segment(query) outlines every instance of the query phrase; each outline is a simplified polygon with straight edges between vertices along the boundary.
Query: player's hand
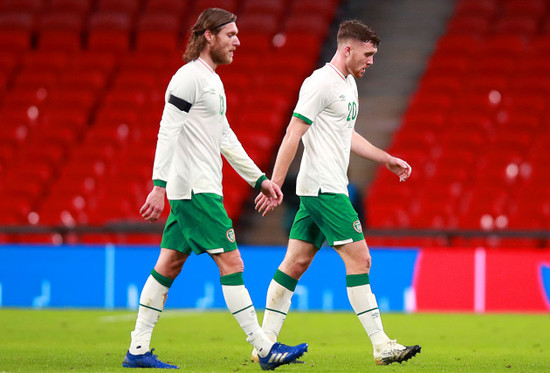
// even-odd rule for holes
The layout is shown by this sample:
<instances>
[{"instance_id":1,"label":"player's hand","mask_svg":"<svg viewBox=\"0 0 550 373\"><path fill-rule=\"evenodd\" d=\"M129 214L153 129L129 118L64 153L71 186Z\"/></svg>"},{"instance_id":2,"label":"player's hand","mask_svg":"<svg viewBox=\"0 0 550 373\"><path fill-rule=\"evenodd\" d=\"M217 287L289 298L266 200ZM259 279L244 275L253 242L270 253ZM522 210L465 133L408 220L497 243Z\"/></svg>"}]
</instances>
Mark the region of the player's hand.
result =
<instances>
[{"instance_id":1,"label":"player's hand","mask_svg":"<svg viewBox=\"0 0 550 373\"><path fill-rule=\"evenodd\" d=\"M140 208L140 213L144 219L148 221L153 222L157 221L161 215L164 209L165 199L165 188L157 186L156 185L147 197L145 204Z\"/></svg>"},{"instance_id":2,"label":"player's hand","mask_svg":"<svg viewBox=\"0 0 550 373\"><path fill-rule=\"evenodd\" d=\"M412 170L411 166L403 160L392 156L386 166L388 169L399 177L400 182L406 181L410 177Z\"/></svg>"},{"instance_id":3,"label":"player's hand","mask_svg":"<svg viewBox=\"0 0 550 373\"><path fill-rule=\"evenodd\" d=\"M255 209L264 216L278 205L277 200L276 200L272 198L268 197L262 193L259 193L255 200Z\"/></svg>"},{"instance_id":4,"label":"player's hand","mask_svg":"<svg viewBox=\"0 0 550 373\"><path fill-rule=\"evenodd\" d=\"M261 185L262 191L255 199L255 206L256 210L264 216L270 211L282 203L283 198L283 194L279 186L275 183L269 180L264 180Z\"/></svg>"}]
</instances>

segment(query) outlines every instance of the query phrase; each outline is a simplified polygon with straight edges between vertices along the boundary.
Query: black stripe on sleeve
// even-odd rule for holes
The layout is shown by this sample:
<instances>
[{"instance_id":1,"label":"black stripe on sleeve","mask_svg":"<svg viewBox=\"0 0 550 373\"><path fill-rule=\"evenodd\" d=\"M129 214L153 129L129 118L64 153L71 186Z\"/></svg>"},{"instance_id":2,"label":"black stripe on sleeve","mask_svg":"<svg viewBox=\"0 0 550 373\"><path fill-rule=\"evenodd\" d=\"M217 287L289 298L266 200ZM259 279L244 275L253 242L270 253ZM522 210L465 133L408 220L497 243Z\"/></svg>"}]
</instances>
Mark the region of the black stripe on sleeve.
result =
<instances>
[{"instance_id":1,"label":"black stripe on sleeve","mask_svg":"<svg viewBox=\"0 0 550 373\"><path fill-rule=\"evenodd\" d=\"M171 94L170 95L168 102L172 104L180 110L186 112L187 114L192 106L192 104L183 99L177 97Z\"/></svg>"}]
</instances>

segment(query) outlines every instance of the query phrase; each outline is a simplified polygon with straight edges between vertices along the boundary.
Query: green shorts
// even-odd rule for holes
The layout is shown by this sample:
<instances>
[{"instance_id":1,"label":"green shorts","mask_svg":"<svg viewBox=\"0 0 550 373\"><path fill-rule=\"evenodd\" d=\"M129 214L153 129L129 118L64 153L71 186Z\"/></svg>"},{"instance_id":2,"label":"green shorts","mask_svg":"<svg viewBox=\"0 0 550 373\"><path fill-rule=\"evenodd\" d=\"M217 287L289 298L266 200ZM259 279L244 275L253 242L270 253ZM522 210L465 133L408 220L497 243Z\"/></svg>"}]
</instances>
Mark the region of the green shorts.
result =
<instances>
[{"instance_id":1,"label":"green shorts","mask_svg":"<svg viewBox=\"0 0 550 373\"><path fill-rule=\"evenodd\" d=\"M193 251L197 255L205 252L212 254L227 252L237 249L237 245L231 219L228 216L223 204L223 197L212 193L192 194L191 200L169 200L171 209L164 230L160 247L179 251L185 254L189 254Z\"/></svg>"},{"instance_id":2,"label":"green shorts","mask_svg":"<svg viewBox=\"0 0 550 373\"><path fill-rule=\"evenodd\" d=\"M321 193L316 197L304 196L300 196L300 206L293 223L290 234L290 239L296 239L311 243L320 248L326 239L330 246L336 246L363 240L362 227L357 213L354 209L349 199L345 194L325 193Z\"/></svg>"}]
</instances>

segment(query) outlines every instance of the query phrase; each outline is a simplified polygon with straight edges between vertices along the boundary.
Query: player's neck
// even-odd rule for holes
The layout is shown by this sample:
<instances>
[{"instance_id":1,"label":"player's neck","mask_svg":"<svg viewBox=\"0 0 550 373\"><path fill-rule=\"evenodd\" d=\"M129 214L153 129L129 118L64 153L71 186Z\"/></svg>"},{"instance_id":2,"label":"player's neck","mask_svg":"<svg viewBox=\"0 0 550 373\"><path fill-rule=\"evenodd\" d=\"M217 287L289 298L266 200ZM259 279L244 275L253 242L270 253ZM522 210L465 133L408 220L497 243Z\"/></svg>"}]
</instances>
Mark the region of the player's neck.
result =
<instances>
[{"instance_id":1,"label":"player's neck","mask_svg":"<svg viewBox=\"0 0 550 373\"><path fill-rule=\"evenodd\" d=\"M330 62L331 66L332 65L340 71L344 77L347 77L350 73L347 68L346 65L345 61L345 57L342 55L337 51Z\"/></svg>"},{"instance_id":2,"label":"player's neck","mask_svg":"<svg viewBox=\"0 0 550 373\"><path fill-rule=\"evenodd\" d=\"M204 62L214 71L215 71L218 65L215 63L214 62L209 52L205 50L204 51L200 53L199 58Z\"/></svg>"}]
</instances>

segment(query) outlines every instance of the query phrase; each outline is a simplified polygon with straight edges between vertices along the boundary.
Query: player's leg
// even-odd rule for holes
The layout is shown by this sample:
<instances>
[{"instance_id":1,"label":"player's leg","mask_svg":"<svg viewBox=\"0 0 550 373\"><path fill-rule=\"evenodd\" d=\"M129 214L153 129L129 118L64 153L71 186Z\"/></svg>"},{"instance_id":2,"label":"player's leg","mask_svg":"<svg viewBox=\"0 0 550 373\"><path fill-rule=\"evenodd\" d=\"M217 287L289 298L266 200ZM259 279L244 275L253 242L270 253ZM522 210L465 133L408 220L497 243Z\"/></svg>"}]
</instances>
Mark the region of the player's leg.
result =
<instances>
[{"instance_id":1,"label":"player's leg","mask_svg":"<svg viewBox=\"0 0 550 373\"><path fill-rule=\"evenodd\" d=\"M126 357L123 363L123 367L140 367L175 368L176 366L166 364L159 360L149 350L153 330L164 308L169 289L177 276L180 272L188 256L178 251L162 248L159 257L155 266L147 280L141 292L138 314L134 330L131 334L131 343Z\"/></svg>"},{"instance_id":2,"label":"player's leg","mask_svg":"<svg viewBox=\"0 0 550 373\"><path fill-rule=\"evenodd\" d=\"M394 340L390 340L384 331L380 314L375 296L372 292L370 284L369 275L371 264L371 257L365 240L361 240L339 246L334 246L336 250L343 259L346 269L346 280L348 296L350 302L353 308L371 341L373 346L373 352L376 363L382 365L405 361L417 354L420 350L420 346L403 346L399 344Z\"/></svg>"},{"instance_id":3,"label":"player's leg","mask_svg":"<svg viewBox=\"0 0 550 373\"><path fill-rule=\"evenodd\" d=\"M179 274L191 251L178 223L178 216L172 209L166 223L162 237L161 250L157 261L141 292L139 308L135 328L131 335L131 344L123 363L124 367L140 368L145 367L170 368L178 368L174 365L165 364L149 351L151 338L154 327L164 308L168 292L174 280ZM171 201L171 205L176 202Z\"/></svg>"},{"instance_id":4,"label":"player's leg","mask_svg":"<svg viewBox=\"0 0 550 373\"><path fill-rule=\"evenodd\" d=\"M304 205L300 202L300 208L297 212L291 229L287 251L284 259L275 274L269 286L266 299L266 308L263 319L262 328L271 340L276 341L290 307L292 297L298 281L302 275L307 269L311 263L316 253L326 238L312 219ZM252 361L259 361L257 350L253 350L251 354Z\"/></svg>"},{"instance_id":5,"label":"player's leg","mask_svg":"<svg viewBox=\"0 0 550 373\"><path fill-rule=\"evenodd\" d=\"M291 300L298 281L310 265L314 257L318 251L317 247L311 243L296 239L289 239L288 247L284 259L278 268L268 288L266 302L266 306L262 324L262 328L267 335L271 340L276 341L282 327L291 304Z\"/></svg>"},{"instance_id":6,"label":"player's leg","mask_svg":"<svg viewBox=\"0 0 550 373\"><path fill-rule=\"evenodd\" d=\"M262 369L273 369L278 366L283 364L287 364L294 361L301 356L307 351L307 344L303 344L293 347L275 343L268 338L259 325L256 312L249 294L244 284L243 275L244 265L238 249L218 254L211 254L220 271L220 279L225 300L228 308L235 318L247 336L247 340L258 352Z\"/></svg>"}]
</instances>

